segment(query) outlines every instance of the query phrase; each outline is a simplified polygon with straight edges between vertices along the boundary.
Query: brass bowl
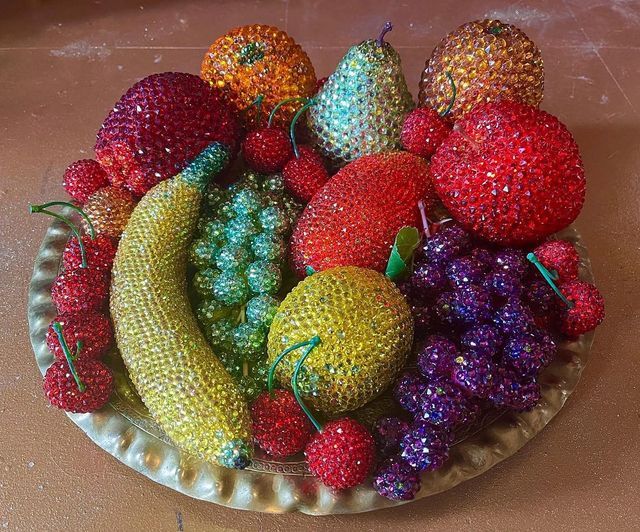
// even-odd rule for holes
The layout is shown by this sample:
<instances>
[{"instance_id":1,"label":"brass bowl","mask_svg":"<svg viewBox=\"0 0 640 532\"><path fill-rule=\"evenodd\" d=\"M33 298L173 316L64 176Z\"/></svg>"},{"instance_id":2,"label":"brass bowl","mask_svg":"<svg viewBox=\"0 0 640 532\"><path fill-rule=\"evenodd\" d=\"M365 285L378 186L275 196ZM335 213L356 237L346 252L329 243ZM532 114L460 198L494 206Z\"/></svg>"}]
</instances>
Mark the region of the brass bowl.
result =
<instances>
[{"instance_id":1,"label":"brass bowl","mask_svg":"<svg viewBox=\"0 0 640 532\"><path fill-rule=\"evenodd\" d=\"M367 484L337 493L324 486L308 473L304 462L300 457L282 461L270 459L265 455L258 455L247 470L230 470L202 461L179 450L161 431L150 416L132 386L118 353L115 349L104 359L114 372L116 387L110 403L99 411L89 414L67 414L95 443L125 464L154 481L195 498L234 508L273 513L296 511L314 515L355 513L402 505L408 501L392 501L380 496ZM423 475L422 488L416 498L422 498L444 491L480 474L517 452L524 444L542 430L562 407L576 386L588 357L593 340L593 332L575 341L562 344L556 359L540 377L542 396L540 403L529 413L506 412L485 416L482 424L452 447L449 459L441 469ZM36 259L28 297L28 316L30 339L42 375L54 360L45 343L46 329L56 313L50 295L50 287L60 268L62 252L69 237L68 227L55 221L48 229ZM581 278L593 282L590 265L586 251L576 230L570 227L557 236L574 242L581 256ZM379 401L373 409L385 407L384 401ZM74 218L74 214L68 209L64 214ZM372 414L365 409L362 415Z\"/></svg>"}]
</instances>

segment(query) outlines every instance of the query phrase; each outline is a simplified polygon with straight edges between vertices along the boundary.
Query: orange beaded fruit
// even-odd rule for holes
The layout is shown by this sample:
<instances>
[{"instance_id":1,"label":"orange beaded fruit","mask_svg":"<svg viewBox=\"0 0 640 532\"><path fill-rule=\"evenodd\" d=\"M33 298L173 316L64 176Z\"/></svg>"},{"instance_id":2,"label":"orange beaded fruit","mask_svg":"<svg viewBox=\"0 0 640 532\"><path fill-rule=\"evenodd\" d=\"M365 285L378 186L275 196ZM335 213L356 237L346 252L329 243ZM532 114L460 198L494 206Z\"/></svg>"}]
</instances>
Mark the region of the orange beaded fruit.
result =
<instances>
[{"instance_id":1,"label":"orange beaded fruit","mask_svg":"<svg viewBox=\"0 0 640 532\"><path fill-rule=\"evenodd\" d=\"M226 98L238 112L246 109L243 118L247 126L256 127L259 110L257 106L250 106L260 94L264 97L262 104L262 116L268 115L277 103L288 98L303 98L312 96L316 91L316 75L310 59L301 47L286 33L278 28L265 25L250 25L234 29L217 39L210 47L203 60L201 68L201 77L212 85L222 90ZM280 106L272 123L276 126L287 126L296 110L303 104L299 101L294 101Z\"/></svg>"},{"instance_id":2,"label":"orange beaded fruit","mask_svg":"<svg viewBox=\"0 0 640 532\"><path fill-rule=\"evenodd\" d=\"M512 25L505 24L498 20L487 19L464 24L446 36L434 50L426 64L419 86L419 106L431 107L440 112L447 107L451 99L451 85L446 72L450 73L456 85L457 93L450 117L457 119L478 104L501 99L517 100L535 106L539 105L543 97L544 76L543 63L540 51L524 32Z\"/></svg>"},{"instance_id":3,"label":"orange beaded fruit","mask_svg":"<svg viewBox=\"0 0 640 532\"><path fill-rule=\"evenodd\" d=\"M84 211L90 220L97 234L105 234L114 238L119 239L126 226L136 204L131 194L124 190L111 186L107 186L100 189L90 196L83 208Z\"/></svg>"}]
</instances>

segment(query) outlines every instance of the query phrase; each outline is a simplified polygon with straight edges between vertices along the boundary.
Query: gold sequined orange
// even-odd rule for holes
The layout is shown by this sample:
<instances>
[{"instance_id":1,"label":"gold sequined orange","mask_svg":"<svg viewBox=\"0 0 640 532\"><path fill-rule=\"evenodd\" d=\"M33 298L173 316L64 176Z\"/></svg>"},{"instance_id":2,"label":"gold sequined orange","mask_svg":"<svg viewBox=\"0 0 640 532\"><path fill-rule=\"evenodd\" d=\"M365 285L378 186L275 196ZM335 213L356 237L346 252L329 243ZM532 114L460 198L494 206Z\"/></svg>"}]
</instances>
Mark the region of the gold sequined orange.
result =
<instances>
[{"instance_id":1,"label":"gold sequined orange","mask_svg":"<svg viewBox=\"0 0 640 532\"><path fill-rule=\"evenodd\" d=\"M262 105L262 117L266 118L277 103L288 98L313 96L316 86L316 75L310 59L301 47L286 33L278 28L265 25L250 25L234 29L216 40L210 47L204 57L201 68L201 77L212 85L222 89L225 96L238 112L247 109L243 114L246 125L255 126L257 111L255 106L248 108L260 94L264 97ZM273 123L279 126L287 126L295 111L301 107L301 101L284 105L278 110Z\"/></svg>"},{"instance_id":2,"label":"gold sequined orange","mask_svg":"<svg viewBox=\"0 0 640 532\"><path fill-rule=\"evenodd\" d=\"M130 193L118 188L109 186L100 189L91 195L83 207L83 209L91 221L94 228L97 233L104 233L115 238L119 238L126 226L133 210L136 204Z\"/></svg>"},{"instance_id":3,"label":"gold sequined orange","mask_svg":"<svg viewBox=\"0 0 640 532\"><path fill-rule=\"evenodd\" d=\"M489 19L466 23L445 37L433 51L422 74L418 99L420 105L434 108L439 112L445 111L452 97L452 88L446 72L451 74L457 90L455 101L449 114L455 119L466 113L477 104L502 99L516 100L535 106L540 104L543 94L544 78L543 63L539 49L519 28L496 20Z\"/></svg>"}]
</instances>

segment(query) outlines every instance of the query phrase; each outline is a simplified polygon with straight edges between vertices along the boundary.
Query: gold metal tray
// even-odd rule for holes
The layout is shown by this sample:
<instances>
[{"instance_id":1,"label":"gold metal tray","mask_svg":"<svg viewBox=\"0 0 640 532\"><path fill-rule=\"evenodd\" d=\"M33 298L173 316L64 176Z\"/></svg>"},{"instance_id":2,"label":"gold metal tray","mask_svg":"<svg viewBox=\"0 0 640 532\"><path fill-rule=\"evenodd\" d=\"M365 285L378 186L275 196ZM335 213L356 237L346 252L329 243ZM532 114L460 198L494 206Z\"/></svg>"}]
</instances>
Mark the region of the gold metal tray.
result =
<instances>
[{"instance_id":1,"label":"gold metal tray","mask_svg":"<svg viewBox=\"0 0 640 532\"><path fill-rule=\"evenodd\" d=\"M105 360L114 371L116 387L111 403L96 413L67 415L99 446L128 466L156 482L195 498L234 508L273 513L296 511L316 515L364 512L407 503L382 498L368 484L336 494L308 474L303 460L299 458L285 461L275 461L264 455L256 457L249 468L241 471L225 469L190 456L176 448L155 424L132 387L118 353L114 350ZM419 499L444 491L480 474L517 452L524 444L544 428L563 405L576 386L588 357L593 340L592 332L575 342L563 344L555 361L541 376L542 398L538 406L530 412L517 414L510 412L486 417L482 427L453 446L449 460L440 470L424 474ZM55 222L48 230L36 259L29 290L28 317L31 342L40 371L44 374L54 359L44 342L47 328L55 313L50 296L50 285L60 269L61 255L70 233L62 223ZM571 227L557 236L573 241L581 255L581 278L593 281L588 257L577 232ZM75 217L71 211L65 211L66 216Z\"/></svg>"}]
</instances>

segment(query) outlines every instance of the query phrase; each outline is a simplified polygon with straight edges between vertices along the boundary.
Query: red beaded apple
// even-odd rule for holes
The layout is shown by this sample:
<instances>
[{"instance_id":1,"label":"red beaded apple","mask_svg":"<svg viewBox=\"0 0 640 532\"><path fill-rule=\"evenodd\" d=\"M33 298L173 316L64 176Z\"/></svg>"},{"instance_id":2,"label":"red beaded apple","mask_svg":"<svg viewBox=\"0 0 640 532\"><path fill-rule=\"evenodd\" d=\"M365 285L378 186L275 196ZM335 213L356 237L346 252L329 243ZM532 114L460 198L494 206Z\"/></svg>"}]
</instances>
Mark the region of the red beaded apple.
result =
<instances>
[{"instance_id":1,"label":"red beaded apple","mask_svg":"<svg viewBox=\"0 0 640 532\"><path fill-rule=\"evenodd\" d=\"M478 106L458 121L452 133L438 149L432 159L431 169L436 190L444 205L463 226L480 237L498 244L521 246L538 242L569 225L578 216L584 201L586 180L578 148L571 134L557 118L532 106L512 101L499 101Z\"/></svg>"}]
</instances>

